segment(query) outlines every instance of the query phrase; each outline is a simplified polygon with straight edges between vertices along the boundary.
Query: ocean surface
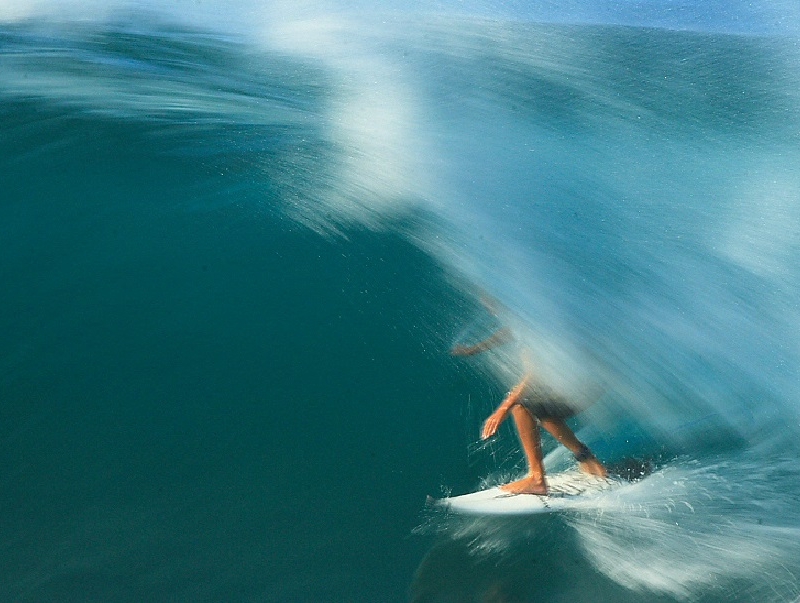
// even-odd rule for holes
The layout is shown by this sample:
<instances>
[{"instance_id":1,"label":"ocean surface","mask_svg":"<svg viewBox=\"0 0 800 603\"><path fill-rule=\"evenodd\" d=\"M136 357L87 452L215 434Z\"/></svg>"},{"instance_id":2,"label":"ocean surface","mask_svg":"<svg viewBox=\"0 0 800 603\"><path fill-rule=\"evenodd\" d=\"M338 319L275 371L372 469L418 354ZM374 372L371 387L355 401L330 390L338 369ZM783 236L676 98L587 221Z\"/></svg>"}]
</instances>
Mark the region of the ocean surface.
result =
<instances>
[{"instance_id":1,"label":"ocean surface","mask_svg":"<svg viewBox=\"0 0 800 603\"><path fill-rule=\"evenodd\" d=\"M493 9L425 12L416 2L393 12L325 10L311 4L257 11L255 2L198 16L152 4L84 5L80 11L12 1L0 16L0 602L201 601L435 603L566 601L798 602L800 593L800 51L796 10L779 3L716 16L665 2L667 18L626 19L606 6L585 19ZM591 394L593 404L570 424L609 467L645 469L643 478L603 496L595 509L509 520L452 517L426 505L426 497L469 492L519 476L526 468L510 423L485 443L479 428L517 377L501 353L458 359L449 350L487 337L502 323L528 348L543 379L572 397ZM571 467L569 456L545 436L548 471Z\"/></svg>"}]
</instances>

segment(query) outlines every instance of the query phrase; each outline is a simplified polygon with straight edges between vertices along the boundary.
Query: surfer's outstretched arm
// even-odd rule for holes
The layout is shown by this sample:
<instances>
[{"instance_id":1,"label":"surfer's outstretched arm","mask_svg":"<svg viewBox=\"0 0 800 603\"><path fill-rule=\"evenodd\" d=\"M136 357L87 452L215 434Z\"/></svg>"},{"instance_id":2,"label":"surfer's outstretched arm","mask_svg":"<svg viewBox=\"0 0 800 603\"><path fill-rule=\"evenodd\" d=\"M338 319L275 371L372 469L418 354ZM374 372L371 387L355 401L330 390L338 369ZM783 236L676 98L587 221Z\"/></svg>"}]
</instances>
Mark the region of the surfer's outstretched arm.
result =
<instances>
[{"instance_id":1,"label":"surfer's outstretched arm","mask_svg":"<svg viewBox=\"0 0 800 603\"><path fill-rule=\"evenodd\" d=\"M471 346L454 346L451 350L451 354L455 356L470 356L478 354L503 344L514 339L510 328L504 327L493 333L490 337Z\"/></svg>"},{"instance_id":2,"label":"surfer's outstretched arm","mask_svg":"<svg viewBox=\"0 0 800 603\"><path fill-rule=\"evenodd\" d=\"M519 402L529 382L530 376L526 375L508 394L503 401L486 421L483 426L482 433L482 439L487 439L493 436L507 417L512 408Z\"/></svg>"}]
</instances>

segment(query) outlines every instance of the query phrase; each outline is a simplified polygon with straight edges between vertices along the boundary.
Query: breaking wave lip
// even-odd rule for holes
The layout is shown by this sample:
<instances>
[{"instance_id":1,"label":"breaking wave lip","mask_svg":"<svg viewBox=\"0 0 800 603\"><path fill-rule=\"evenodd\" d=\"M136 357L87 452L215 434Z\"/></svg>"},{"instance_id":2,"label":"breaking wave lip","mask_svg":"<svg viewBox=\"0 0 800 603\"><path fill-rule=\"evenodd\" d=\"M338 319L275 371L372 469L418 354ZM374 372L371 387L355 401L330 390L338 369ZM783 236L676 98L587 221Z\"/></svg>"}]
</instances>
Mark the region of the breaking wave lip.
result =
<instances>
[{"instance_id":1,"label":"breaking wave lip","mask_svg":"<svg viewBox=\"0 0 800 603\"><path fill-rule=\"evenodd\" d=\"M561 3L550 2L532 3L486 0L439 0L433 3L421 3L410 0L383 3L378 8L373 3L356 0L289 1L283 0L237 0L226 2L215 0L198 3L193 0L177 0L167 4L153 0L9 0L0 5L0 22L16 22L38 19L99 22L114 18L120 14L153 14L183 24L239 34L249 33L260 28L267 22L308 19L323 20L331 15L363 20L369 18L379 21L398 17L421 16L428 18L444 16L450 19L472 17L495 20L590 25L614 25L659 28L683 31L712 31L725 33L764 34L797 34L800 10L792 0L777 0L768 5L739 1L721 3L689 4L678 6L668 0L656 0L645 5L607 0Z\"/></svg>"}]
</instances>

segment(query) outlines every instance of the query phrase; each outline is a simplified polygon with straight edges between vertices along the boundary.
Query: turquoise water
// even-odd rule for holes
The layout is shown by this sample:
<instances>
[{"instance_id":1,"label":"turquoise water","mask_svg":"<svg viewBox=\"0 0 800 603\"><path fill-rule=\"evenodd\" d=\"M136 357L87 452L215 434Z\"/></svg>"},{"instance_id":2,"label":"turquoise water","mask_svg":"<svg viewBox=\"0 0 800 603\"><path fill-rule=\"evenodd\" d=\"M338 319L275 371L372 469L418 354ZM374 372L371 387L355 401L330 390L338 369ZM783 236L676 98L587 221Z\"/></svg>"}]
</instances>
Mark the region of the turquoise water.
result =
<instances>
[{"instance_id":1,"label":"turquoise water","mask_svg":"<svg viewBox=\"0 0 800 603\"><path fill-rule=\"evenodd\" d=\"M0 356L0 599L11 601L795 601L800 595L798 429L798 255L800 230L797 71L800 57L793 37L592 25L548 25L451 16L273 23L258 36L126 12L101 22L7 21L0 30L0 222L2 299ZM493 296L550 379L565 388L590 381L606 392L573 426L606 463L647 459L655 469L648 478L604 500L602 511L513 521L461 520L425 509L426 496L465 492L514 476L524 468L510 426L490 443L478 442L478 428L509 385L506 372L486 361L450 358L450 345L485 334L493 323L478 298ZM550 470L570 462L548 440Z\"/></svg>"}]
</instances>

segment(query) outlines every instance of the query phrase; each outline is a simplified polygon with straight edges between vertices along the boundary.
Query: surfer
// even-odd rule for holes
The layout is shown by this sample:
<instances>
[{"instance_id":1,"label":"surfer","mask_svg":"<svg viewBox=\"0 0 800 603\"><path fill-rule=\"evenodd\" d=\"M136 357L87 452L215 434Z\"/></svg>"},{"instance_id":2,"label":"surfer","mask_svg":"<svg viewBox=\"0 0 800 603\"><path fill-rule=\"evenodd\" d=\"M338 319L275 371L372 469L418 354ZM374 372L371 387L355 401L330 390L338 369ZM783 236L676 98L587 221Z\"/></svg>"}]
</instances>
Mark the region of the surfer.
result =
<instances>
[{"instance_id":1,"label":"surfer","mask_svg":"<svg viewBox=\"0 0 800 603\"><path fill-rule=\"evenodd\" d=\"M502 490L515 494L548 495L541 443L540 425L558 441L573 453L581 471L591 475L606 477L607 471L586 445L577 438L565 421L580 411L565 398L558 395L535 377L532 371L528 370L525 375L509 393L484 423L481 434L483 440L493 436L510 414L513 418L528 466L528 473L524 478L501 486ZM510 329L502 328L485 340L470 346L456 346L450 352L457 356L471 356L491 349L514 339Z\"/></svg>"}]
</instances>

